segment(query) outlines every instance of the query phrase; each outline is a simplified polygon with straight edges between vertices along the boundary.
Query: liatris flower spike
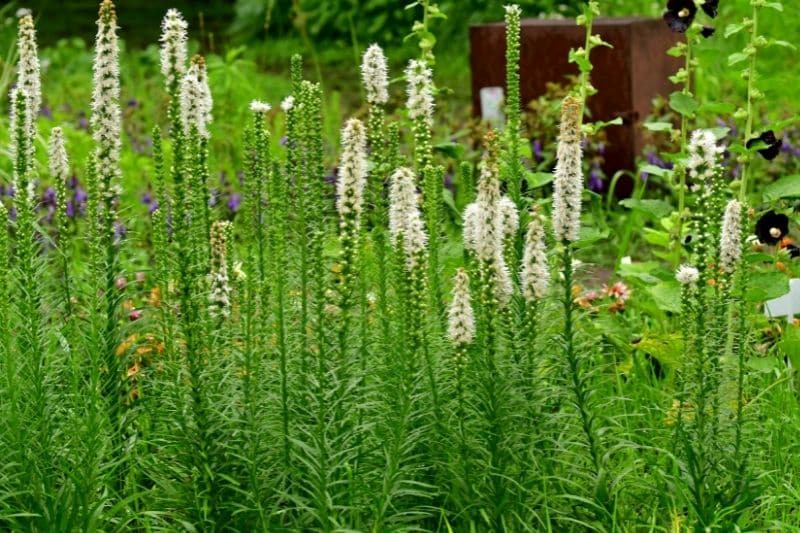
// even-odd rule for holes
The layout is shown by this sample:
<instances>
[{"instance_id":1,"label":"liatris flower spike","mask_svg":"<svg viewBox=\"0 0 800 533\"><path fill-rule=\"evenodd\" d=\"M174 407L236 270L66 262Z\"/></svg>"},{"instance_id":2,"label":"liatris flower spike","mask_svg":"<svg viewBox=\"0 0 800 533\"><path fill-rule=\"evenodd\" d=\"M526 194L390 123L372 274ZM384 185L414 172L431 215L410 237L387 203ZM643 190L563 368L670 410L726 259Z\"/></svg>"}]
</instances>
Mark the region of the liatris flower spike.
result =
<instances>
[{"instance_id":1,"label":"liatris flower spike","mask_svg":"<svg viewBox=\"0 0 800 533\"><path fill-rule=\"evenodd\" d=\"M721 270L729 274L734 272L738 264L741 257L742 248L741 237L741 225L742 207L740 202L736 200L731 200L726 207L723 219L719 255L719 266Z\"/></svg>"},{"instance_id":2,"label":"liatris flower spike","mask_svg":"<svg viewBox=\"0 0 800 533\"><path fill-rule=\"evenodd\" d=\"M560 133L557 150L557 163L554 175L553 217L553 229L555 237L558 241L573 242L578 240L580 230L581 198L583 183L581 140L581 122L582 106L580 100L572 96L567 96L562 103Z\"/></svg>"},{"instance_id":3,"label":"liatris flower spike","mask_svg":"<svg viewBox=\"0 0 800 533\"><path fill-rule=\"evenodd\" d=\"M387 60L381 47L376 44L372 44L363 55L361 69L362 79L366 92L367 101L372 105L385 105L388 101L389 97L388 90L388 73Z\"/></svg>"}]
</instances>

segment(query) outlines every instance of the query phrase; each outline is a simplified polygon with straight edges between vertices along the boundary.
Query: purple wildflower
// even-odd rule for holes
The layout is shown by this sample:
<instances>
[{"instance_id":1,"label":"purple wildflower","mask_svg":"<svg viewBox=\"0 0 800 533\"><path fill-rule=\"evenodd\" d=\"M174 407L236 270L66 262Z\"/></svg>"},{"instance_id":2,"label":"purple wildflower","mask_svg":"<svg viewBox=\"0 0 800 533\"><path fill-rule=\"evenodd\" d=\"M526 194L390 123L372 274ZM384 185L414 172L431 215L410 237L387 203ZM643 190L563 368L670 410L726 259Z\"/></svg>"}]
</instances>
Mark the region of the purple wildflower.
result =
<instances>
[{"instance_id":1,"label":"purple wildflower","mask_svg":"<svg viewBox=\"0 0 800 533\"><path fill-rule=\"evenodd\" d=\"M241 205L242 198L240 194L236 193L231 193L228 200L227 205L228 209L234 213L238 211Z\"/></svg>"}]
</instances>

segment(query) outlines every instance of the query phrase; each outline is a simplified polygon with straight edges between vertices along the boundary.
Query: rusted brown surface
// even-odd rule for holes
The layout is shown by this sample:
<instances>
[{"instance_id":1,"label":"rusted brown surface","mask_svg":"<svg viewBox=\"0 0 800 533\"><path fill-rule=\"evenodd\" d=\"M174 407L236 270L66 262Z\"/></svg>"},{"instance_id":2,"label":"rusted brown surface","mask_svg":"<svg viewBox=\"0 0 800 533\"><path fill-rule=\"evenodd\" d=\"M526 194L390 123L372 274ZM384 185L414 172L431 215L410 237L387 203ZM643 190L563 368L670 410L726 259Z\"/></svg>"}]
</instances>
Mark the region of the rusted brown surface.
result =
<instances>
[{"instance_id":1,"label":"rusted brown surface","mask_svg":"<svg viewBox=\"0 0 800 533\"><path fill-rule=\"evenodd\" d=\"M589 107L593 120L610 120L618 116L623 117L624 125L608 127L607 134L609 143L604 170L608 176L621 169L633 170L635 158L642 148L641 122L649 114L653 97L659 94L665 96L676 89L667 78L680 68L680 61L665 53L681 37L670 31L660 19L636 18L600 18L594 21L594 31L614 48L596 47L591 56L594 67L592 82L599 92L588 100ZM520 76L523 105L545 93L547 82L564 82L567 76L578 74L577 66L568 62L569 49L584 46L585 30L572 20L554 20L526 19L521 22ZM480 88L505 85L505 27L503 23L474 25L470 29L473 110L476 115L480 113Z\"/></svg>"}]
</instances>

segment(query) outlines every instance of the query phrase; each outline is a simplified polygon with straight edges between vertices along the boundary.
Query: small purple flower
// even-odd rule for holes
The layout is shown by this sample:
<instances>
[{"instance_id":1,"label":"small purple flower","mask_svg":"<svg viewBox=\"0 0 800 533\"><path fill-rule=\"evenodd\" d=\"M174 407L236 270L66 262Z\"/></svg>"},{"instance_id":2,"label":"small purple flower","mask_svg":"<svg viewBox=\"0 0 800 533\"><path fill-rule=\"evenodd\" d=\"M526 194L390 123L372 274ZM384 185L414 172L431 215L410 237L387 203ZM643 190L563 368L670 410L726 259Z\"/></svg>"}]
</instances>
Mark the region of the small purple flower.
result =
<instances>
[{"instance_id":1,"label":"small purple flower","mask_svg":"<svg viewBox=\"0 0 800 533\"><path fill-rule=\"evenodd\" d=\"M282 146L287 146L288 142L288 137L284 135L280 138L279 143Z\"/></svg>"},{"instance_id":2,"label":"small purple flower","mask_svg":"<svg viewBox=\"0 0 800 533\"><path fill-rule=\"evenodd\" d=\"M42 205L49 207L55 207L57 204L56 192L54 188L48 186L42 195Z\"/></svg>"},{"instance_id":3,"label":"small purple flower","mask_svg":"<svg viewBox=\"0 0 800 533\"><path fill-rule=\"evenodd\" d=\"M209 193L209 198L208 205L212 208L216 206L219 202L220 191L219 190L215 188L216 189L211 189Z\"/></svg>"},{"instance_id":4,"label":"small purple flower","mask_svg":"<svg viewBox=\"0 0 800 533\"><path fill-rule=\"evenodd\" d=\"M137 99L135 98L130 98L127 102L128 109L129 108L134 108L134 109L139 107L139 103Z\"/></svg>"},{"instance_id":5,"label":"small purple flower","mask_svg":"<svg viewBox=\"0 0 800 533\"><path fill-rule=\"evenodd\" d=\"M89 126L89 124L88 120L84 111L79 112L78 129L88 130Z\"/></svg>"},{"instance_id":6,"label":"small purple flower","mask_svg":"<svg viewBox=\"0 0 800 533\"><path fill-rule=\"evenodd\" d=\"M602 176L602 171L598 166L594 165L590 171L588 184L588 188L594 192L599 193L603 191L604 187L604 182Z\"/></svg>"},{"instance_id":7,"label":"small purple flower","mask_svg":"<svg viewBox=\"0 0 800 533\"><path fill-rule=\"evenodd\" d=\"M604 155L606 151L606 145L604 142L600 142L597 146L597 153L600 155Z\"/></svg>"},{"instance_id":8,"label":"small purple flower","mask_svg":"<svg viewBox=\"0 0 800 533\"><path fill-rule=\"evenodd\" d=\"M241 205L241 195L237 193L231 193L228 200L227 205L228 209L234 213L238 211Z\"/></svg>"},{"instance_id":9,"label":"small purple flower","mask_svg":"<svg viewBox=\"0 0 800 533\"><path fill-rule=\"evenodd\" d=\"M40 110L40 116L49 120L53 120L53 116L52 111L50 107L46 105L43 105Z\"/></svg>"},{"instance_id":10,"label":"small purple flower","mask_svg":"<svg viewBox=\"0 0 800 533\"><path fill-rule=\"evenodd\" d=\"M537 162L543 161L543 148L542 143L539 139L535 139L532 144L532 151L535 158Z\"/></svg>"},{"instance_id":11,"label":"small purple flower","mask_svg":"<svg viewBox=\"0 0 800 533\"><path fill-rule=\"evenodd\" d=\"M114 222L114 240L115 244L120 243L127 235L127 229L123 224L119 222Z\"/></svg>"}]
</instances>

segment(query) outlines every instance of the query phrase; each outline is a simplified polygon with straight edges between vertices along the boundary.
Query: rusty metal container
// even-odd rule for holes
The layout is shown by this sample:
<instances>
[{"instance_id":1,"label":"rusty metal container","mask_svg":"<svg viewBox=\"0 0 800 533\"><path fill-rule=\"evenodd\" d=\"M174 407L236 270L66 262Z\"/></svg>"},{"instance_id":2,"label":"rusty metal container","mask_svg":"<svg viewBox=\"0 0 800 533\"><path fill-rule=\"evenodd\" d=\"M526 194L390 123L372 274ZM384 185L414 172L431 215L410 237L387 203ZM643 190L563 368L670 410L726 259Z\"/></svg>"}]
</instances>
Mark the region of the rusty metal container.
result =
<instances>
[{"instance_id":1,"label":"rusty metal container","mask_svg":"<svg viewBox=\"0 0 800 533\"><path fill-rule=\"evenodd\" d=\"M592 51L593 72L592 82L599 92L587 101L594 120L609 120L622 116L623 126L610 126L606 131L608 139L604 170L608 176L621 169L633 170L636 156L643 148L642 122L650 112L653 98L657 95L667 96L677 88L667 79L680 68L680 61L665 54L682 36L670 31L661 19L632 18L600 18L595 20L594 31L614 48L600 47ZM568 62L569 49L584 46L585 30L573 20L524 19L521 23L520 77L522 106L545 93L547 82L565 82L567 76L578 74L577 66ZM480 116L480 88L505 85L505 23L473 25L470 29L473 113Z\"/></svg>"}]
</instances>

